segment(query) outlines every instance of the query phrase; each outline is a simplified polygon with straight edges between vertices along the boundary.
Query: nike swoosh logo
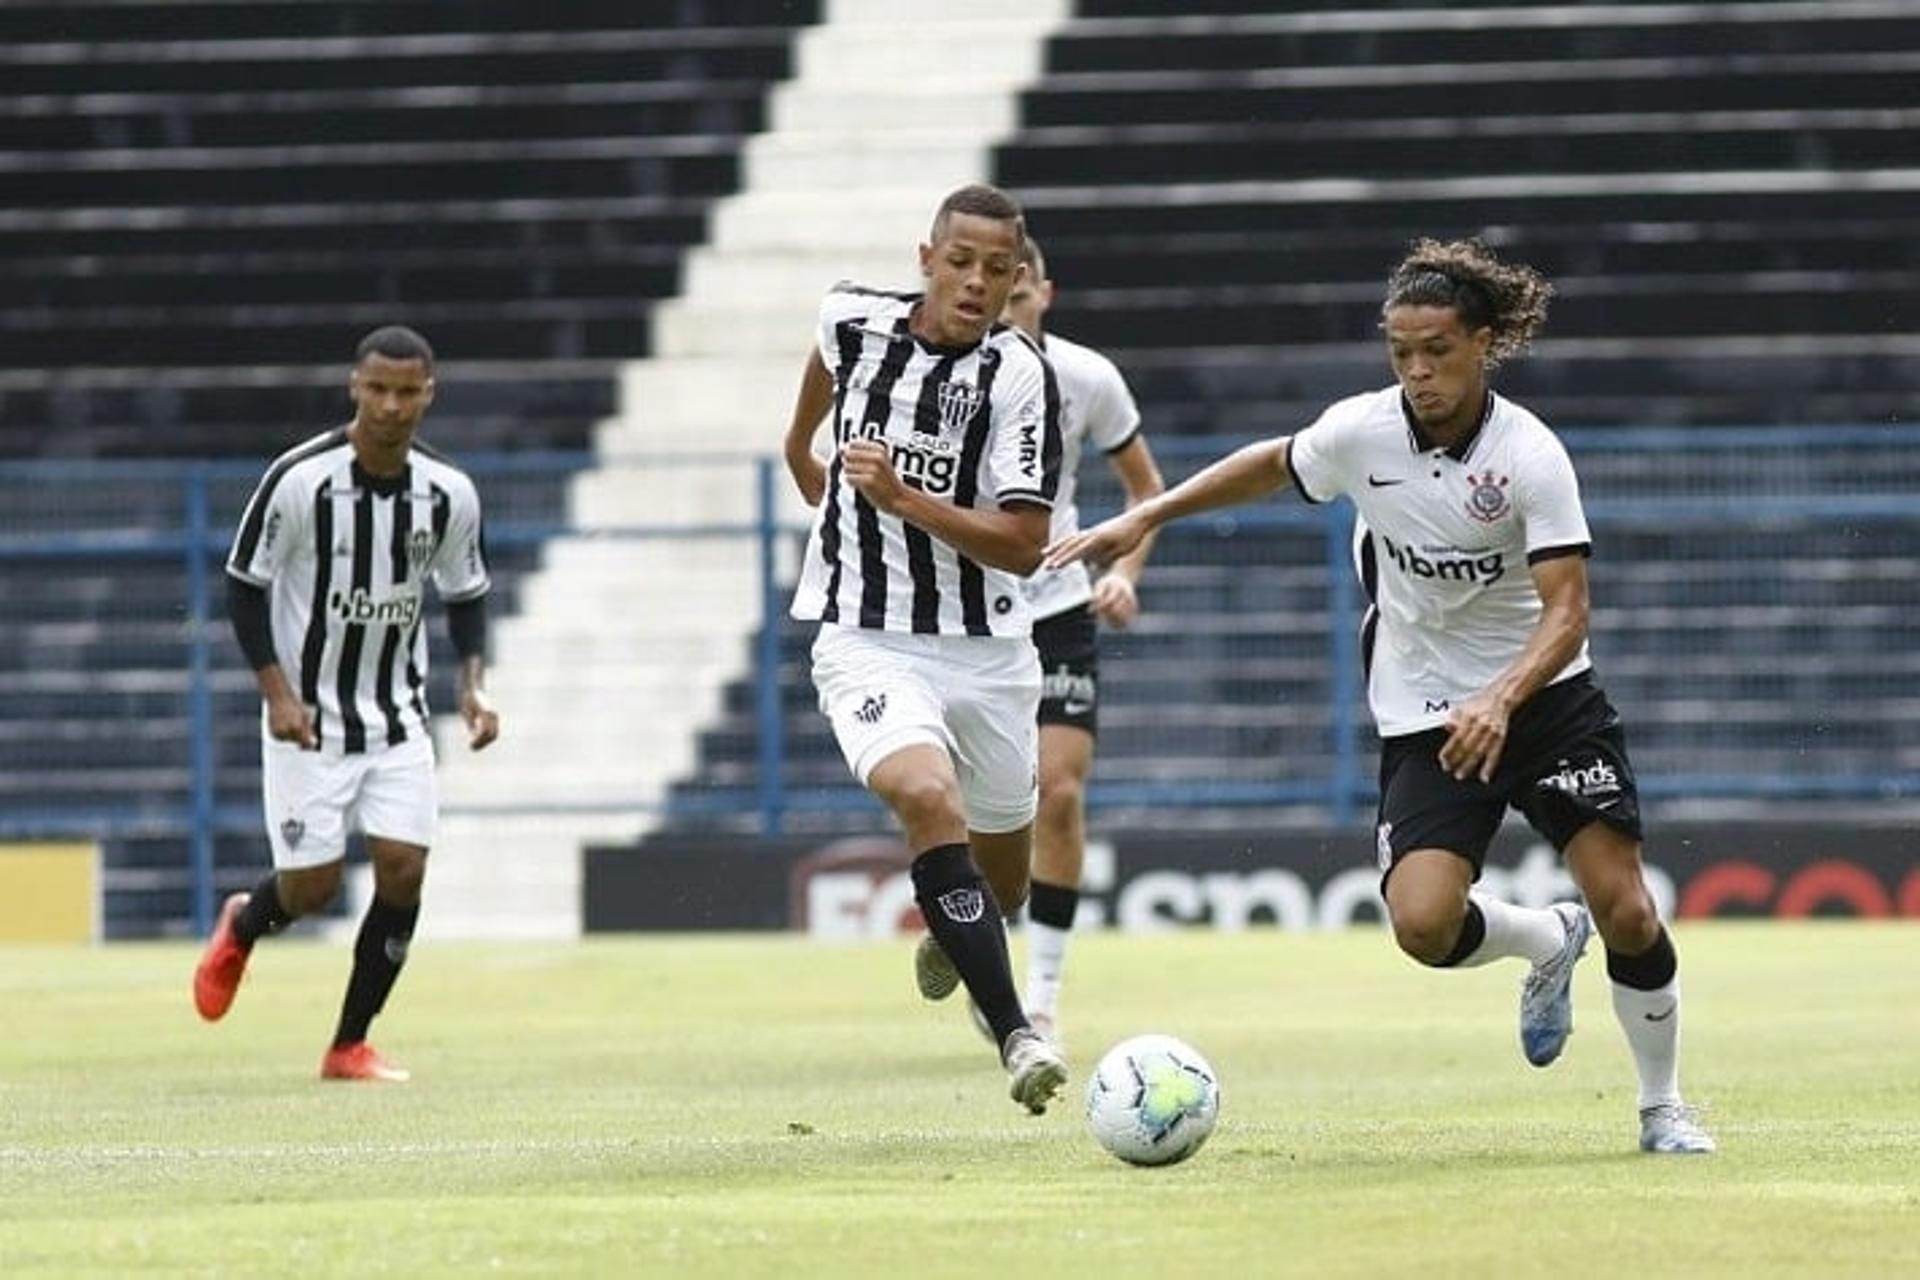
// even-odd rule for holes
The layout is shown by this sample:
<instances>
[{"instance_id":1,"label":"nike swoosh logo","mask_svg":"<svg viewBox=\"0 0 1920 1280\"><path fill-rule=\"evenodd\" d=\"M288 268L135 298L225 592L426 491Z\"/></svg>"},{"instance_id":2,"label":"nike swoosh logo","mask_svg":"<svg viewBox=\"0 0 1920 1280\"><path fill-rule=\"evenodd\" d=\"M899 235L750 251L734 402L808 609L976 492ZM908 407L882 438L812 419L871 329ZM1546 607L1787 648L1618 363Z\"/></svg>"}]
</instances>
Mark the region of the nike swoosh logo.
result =
<instances>
[{"instance_id":1,"label":"nike swoosh logo","mask_svg":"<svg viewBox=\"0 0 1920 1280\"><path fill-rule=\"evenodd\" d=\"M1653 1022L1662 1022L1672 1017L1677 1009L1677 1004L1658 1014L1648 1012L1643 1015L1646 1021Z\"/></svg>"},{"instance_id":2,"label":"nike swoosh logo","mask_svg":"<svg viewBox=\"0 0 1920 1280\"><path fill-rule=\"evenodd\" d=\"M1382 479L1368 474L1368 484L1373 487L1386 487L1403 483L1405 478L1396 478Z\"/></svg>"}]
</instances>

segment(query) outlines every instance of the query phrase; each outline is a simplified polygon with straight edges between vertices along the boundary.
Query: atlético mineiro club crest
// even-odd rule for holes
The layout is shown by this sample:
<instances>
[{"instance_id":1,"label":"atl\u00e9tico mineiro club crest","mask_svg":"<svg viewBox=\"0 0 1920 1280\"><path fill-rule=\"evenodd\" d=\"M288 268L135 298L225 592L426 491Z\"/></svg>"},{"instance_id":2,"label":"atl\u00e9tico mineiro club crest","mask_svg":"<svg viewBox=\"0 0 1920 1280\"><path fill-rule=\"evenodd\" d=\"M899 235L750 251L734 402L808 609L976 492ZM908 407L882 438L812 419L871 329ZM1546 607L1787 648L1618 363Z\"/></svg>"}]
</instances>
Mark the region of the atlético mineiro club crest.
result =
<instances>
[{"instance_id":1,"label":"atl\u00e9tico mineiro club crest","mask_svg":"<svg viewBox=\"0 0 1920 1280\"><path fill-rule=\"evenodd\" d=\"M430 561L435 550L435 542L433 532L425 529L418 529L410 532L407 541L406 551L409 562L415 574L423 572Z\"/></svg>"},{"instance_id":2,"label":"atl\u00e9tico mineiro club crest","mask_svg":"<svg viewBox=\"0 0 1920 1280\"><path fill-rule=\"evenodd\" d=\"M1468 514L1477 520L1487 523L1495 522L1507 514L1510 509L1508 490L1510 479L1488 471L1476 476L1470 472L1467 478L1470 488L1467 504Z\"/></svg>"},{"instance_id":3,"label":"atl\u00e9tico mineiro club crest","mask_svg":"<svg viewBox=\"0 0 1920 1280\"><path fill-rule=\"evenodd\" d=\"M940 385L937 390L938 408L943 429L949 432L962 432L979 408L982 400L981 391L972 384L960 382L948 382Z\"/></svg>"}]
</instances>

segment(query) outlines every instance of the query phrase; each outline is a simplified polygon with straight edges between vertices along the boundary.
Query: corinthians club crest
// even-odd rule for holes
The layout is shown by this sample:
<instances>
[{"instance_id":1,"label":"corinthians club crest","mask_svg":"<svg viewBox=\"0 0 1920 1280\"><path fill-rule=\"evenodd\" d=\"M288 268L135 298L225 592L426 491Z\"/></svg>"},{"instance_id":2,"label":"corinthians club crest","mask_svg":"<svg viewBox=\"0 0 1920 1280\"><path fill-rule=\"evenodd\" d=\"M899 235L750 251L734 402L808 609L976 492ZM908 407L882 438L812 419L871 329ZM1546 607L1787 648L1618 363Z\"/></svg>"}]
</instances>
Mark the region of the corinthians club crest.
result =
<instances>
[{"instance_id":1,"label":"corinthians club crest","mask_svg":"<svg viewBox=\"0 0 1920 1280\"><path fill-rule=\"evenodd\" d=\"M948 382L940 385L937 390L938 409L943 430L956 433L963 431L978 410L982 402L982 394L976 386L962 382Z\"/></svg>"},{"instance_id":2,"label":"corinthians club crest","mask_svg":"<svg viewBox=\"0 0 1920 1280\"><path fill-rule=\"evenodd\" d=\"M1470 489L1467 505L1468 514L1481 522L1492 523L1506 515L1510 509L1508 490L1510 480L1489 470L1478 475L1469 473L1467 477Z\"/></svg>"}]
</instances>

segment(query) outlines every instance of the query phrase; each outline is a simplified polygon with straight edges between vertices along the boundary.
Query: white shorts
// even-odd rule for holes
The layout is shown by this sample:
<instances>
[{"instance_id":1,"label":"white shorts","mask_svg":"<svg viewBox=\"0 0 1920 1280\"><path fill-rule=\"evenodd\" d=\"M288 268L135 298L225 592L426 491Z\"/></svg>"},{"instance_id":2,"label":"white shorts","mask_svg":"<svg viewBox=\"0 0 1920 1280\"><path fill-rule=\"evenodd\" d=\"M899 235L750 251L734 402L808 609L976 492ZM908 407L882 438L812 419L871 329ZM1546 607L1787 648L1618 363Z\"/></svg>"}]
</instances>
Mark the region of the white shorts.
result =
<instances>
[{"instance_id":1,"label":"white shorts","mask_svg":"<svg viewBox=\"0 0 1920 1280\"><path fill-rule=\"evenodd\" d=\"M1042 675L1036 652L1028 638L920 635L824 624L812 648L814 684L847 764L864 786L878 762L908 745L929 744L945 749L954 761L969 828L986 834L1018 830L1034 821L1037 793L1037 711Z\"/></svg>"},{"instance_id":2,"label":"white shorts","mask_svg":"<svg viewBox=\"0 0 1920 1280\"><path fill-rule=\"evenodd\" d=\"M276 869L302 869L337 861L344 857L348 830L359 830L371 836L431 847L437 826L437 781L432 741L422 735L392 747L353 755L310 751L272 738L263 742L263 790L266 822Z\"/></svg>"}]
</instances>

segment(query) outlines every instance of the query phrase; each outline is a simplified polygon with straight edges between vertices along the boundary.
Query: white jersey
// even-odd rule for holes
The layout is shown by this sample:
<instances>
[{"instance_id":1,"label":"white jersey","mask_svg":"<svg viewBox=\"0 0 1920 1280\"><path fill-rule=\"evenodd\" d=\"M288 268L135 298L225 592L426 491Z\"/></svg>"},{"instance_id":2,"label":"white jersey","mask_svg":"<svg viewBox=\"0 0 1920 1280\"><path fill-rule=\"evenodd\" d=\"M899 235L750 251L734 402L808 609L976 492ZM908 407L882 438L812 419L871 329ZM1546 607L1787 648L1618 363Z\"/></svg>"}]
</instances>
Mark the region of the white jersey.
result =
<instances>
[{"instance_id":1,"label":"white jersey","mask_svg":"<svg viewBox=\"0 0 1920 1280\"><path fill-rule=\"evenodd\" d=\"M1130 444L1140 429L1140 413L1122 374L1108 358L1092 349L1050 333L1042 339L1042 350L1055 370L1060 386L1063 452L1059 487L1053 507L1049 541L1054 543L1080 529L1076 498L1076 477L1084 445L1089 443L1109 456ZM1044 619L1085 603L1091 596L1091 581L1085 565L1076 563L1055 570L1042 568L1024 582L1027 598L1034 620Z\"/></svg>"},{"instance_id":2,"label":"white jersey","mask_svg":"<svg viewBox=\"0 0 1920 1280\"><path fill-rule=\"evenodd\" d=\"M428 648L423 628L424 587L429 578L444 601L476 599L489 589L478 494L466 473L416 442L399 477L372 477L358 467L344 427L318 436L284 453L270 466L245 509L227 564L228 574L269 591L274 654L304 703L313 711L322 750L353 754L397 744L428 733L425 694Z\"/></svg>"},{"instance_id":3,"label":"white jersey","mask_svg":"<svg viewBox=\"0 0 1920 1280\"><path fill-rule=\"evenodd\" d=\"M921 529L873 507L844 475L836 447L856 438L883 440L902 483L963 508L991 508L1017 501L1052 507L1059 481L1061 448L1059 390L1052 370L1031 341L1016 328L997 324L980 343L965 349L938 348L912 335L907 322L919 296L879 292L842 284L829 293L820 308L819 350L835 384L832 417L836 451L812 528L791 615L798 619L920 634L1026 636L1031 619L1017 575L973 561Z\"/></svg>"},{"instance_id":4,"label":"white jersey","mask_svg":"<svg viewBox=\"0 0 1920 1280\"><path fill-rule=\"evenodd\" d=\"M1481 423L1472 436L1452 449L1435 448L1418 433L1396 386L1338 402L1290 441L1287 461L1296 485L1310 503L1348 495L1358 510L1353 554L1372 603L1362 630L1370 704L1383 738L1442 726L1455 706L1481 690L1519 654L1531 637L1543 609L1529 566L1559 554L1590 554L1591 542L1571 461L1558 438L1529 411L1491 392ZM1590 668L1585 643L1550 684Z\"/></svg>"}]
</instances>

